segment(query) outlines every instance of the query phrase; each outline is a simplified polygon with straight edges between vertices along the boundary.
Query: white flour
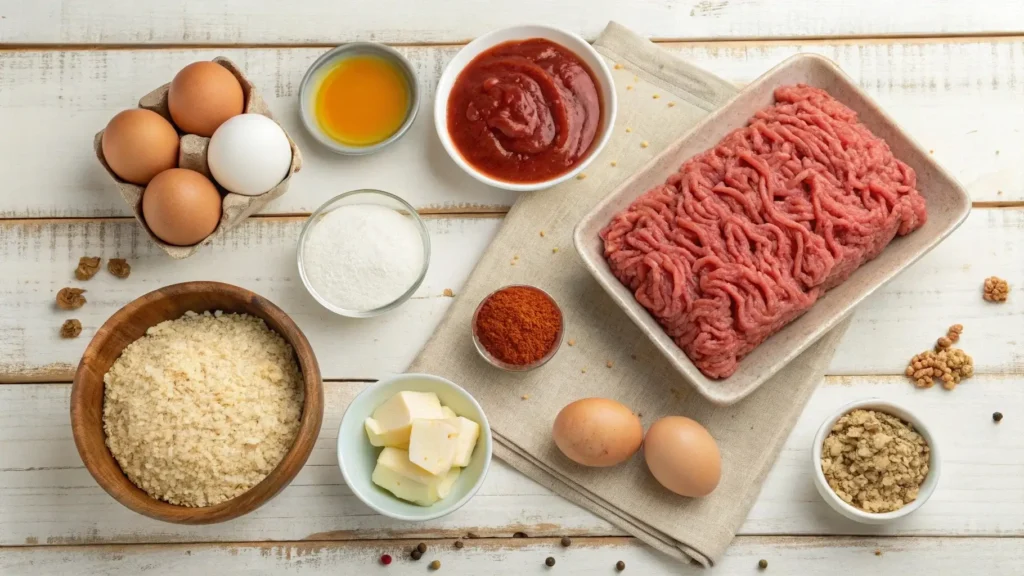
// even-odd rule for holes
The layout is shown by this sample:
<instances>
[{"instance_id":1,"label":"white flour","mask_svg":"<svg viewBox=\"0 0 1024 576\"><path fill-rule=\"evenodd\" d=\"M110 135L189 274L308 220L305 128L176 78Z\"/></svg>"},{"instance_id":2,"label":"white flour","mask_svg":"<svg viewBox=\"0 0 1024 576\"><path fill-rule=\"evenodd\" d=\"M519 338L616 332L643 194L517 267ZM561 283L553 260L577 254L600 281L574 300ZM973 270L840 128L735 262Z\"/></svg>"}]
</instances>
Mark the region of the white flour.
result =
<instances>
[{"instance_id":1,"label":"white flour","mask_svg":"<svg viewBox=\"0 0 1024 576\"><path fill-rule=\"evenodd\" d=\"M370 204L342 205L325 215L311 230L304 249L303 262L308 280L319 295L338 307L350 310L369 311L393 302L408 290L415 282L424 265L423 244L417 224L413 219L385 206Z\"/></svg>"}]
</instances>

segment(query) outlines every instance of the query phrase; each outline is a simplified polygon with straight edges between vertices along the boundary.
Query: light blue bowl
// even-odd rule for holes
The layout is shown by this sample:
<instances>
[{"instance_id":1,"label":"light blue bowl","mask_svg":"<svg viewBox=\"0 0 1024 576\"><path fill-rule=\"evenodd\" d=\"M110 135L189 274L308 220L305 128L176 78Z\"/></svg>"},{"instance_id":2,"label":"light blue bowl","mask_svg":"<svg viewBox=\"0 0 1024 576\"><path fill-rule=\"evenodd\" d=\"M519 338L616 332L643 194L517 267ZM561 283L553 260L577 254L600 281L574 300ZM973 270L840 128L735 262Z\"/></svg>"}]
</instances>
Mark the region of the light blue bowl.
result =
<instances>
[{"instance_id":1,"label":"light blue bowl","mask_svg":"<svg viewBox=\"0 0 1024 576\"><path fill-rule=\"evenodd\" d=\"M472 498L483 483L492 458L492 439L488 421L480 405L462 388L443 378L426 374L404 374L374 383L356 396L345 411L338 434L337 453L340 470L351 491L365 504L382 515L405 521L423 521L438 518L457 510ZM402 500L374 484L371 479L381 449L370 444L364 428L365 419L371 416L375 409L395 394L402 391L435 392L442 403L460 415L480 424L480 435L469 465L464 469L447 497L428 507L419 506Z\"/></svg>"}]
</instances>

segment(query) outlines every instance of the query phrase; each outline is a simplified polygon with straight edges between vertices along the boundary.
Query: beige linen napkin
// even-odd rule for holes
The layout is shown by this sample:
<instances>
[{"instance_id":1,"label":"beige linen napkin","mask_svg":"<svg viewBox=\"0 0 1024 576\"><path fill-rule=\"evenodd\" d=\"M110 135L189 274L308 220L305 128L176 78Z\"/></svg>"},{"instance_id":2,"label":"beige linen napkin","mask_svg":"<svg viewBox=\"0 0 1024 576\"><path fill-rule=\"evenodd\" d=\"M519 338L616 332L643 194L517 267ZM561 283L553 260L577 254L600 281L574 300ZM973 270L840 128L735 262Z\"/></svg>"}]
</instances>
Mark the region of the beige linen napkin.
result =
<instances>
[{"instance_id":1,"label":"beige linen napkin","mask_svg":"<svg viewBox=\"0 0 1024 576\"><path fill-rule=\"evenodd\" d=\"M715 407L695 393L589 275L573 249L571 238L574 226L595 203L708 113L736 94L736 87L677 58L613 22L594 44L612 70L619 101L619 114L610 143L586 171L586 177L546 191L521 196L442 323L409 370L442 375L462 385L480 402L489 418L496 442L495 454L532 479L666 553L686 562L690 557L706 566L721 557L755 500L766 475L814 388L820 381L847 323L834 330L744 401L730 408ZM624 464L608 469L586 468L567 460L550 439L553 420L562 406L586 396L616 399L640 414L645 428L664 415L685 415L702 423L718 441L723 461L722 481L714 493L703 499L684 498L667 491L651 477L640 453ZM566 344L546 366L524 374L500 373L477 355L471 340L471 317L478 302L491 291L511 283L533 284L550 292L561 306L567 323Z\"/></svg>"}]
</instances>

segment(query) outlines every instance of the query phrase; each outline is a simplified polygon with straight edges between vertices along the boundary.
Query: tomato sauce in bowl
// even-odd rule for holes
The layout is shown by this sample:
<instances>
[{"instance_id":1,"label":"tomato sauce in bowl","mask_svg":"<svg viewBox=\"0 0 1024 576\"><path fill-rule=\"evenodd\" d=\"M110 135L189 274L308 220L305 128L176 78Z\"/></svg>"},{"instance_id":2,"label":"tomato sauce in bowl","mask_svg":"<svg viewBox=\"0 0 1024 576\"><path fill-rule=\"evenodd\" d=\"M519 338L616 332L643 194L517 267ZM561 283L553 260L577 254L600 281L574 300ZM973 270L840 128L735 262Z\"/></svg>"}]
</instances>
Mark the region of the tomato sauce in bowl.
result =
<instances>
[{"instance_id":1,"label":"tomato sauce in bowl","mask_svg":"<svg viewBox=\"0 0 1024 576\"><path fill-rule=\"evenodd\" d=\"M571 50L545 39L535 38L530 40L505 42L480 53L464 68L455 81L447 102L447 128L452 142L463 159L479 171L496 180L519 183L543 182L569 172L590 154L602 127L602 100L595 76L589 67Z\"/></svg>"}]
</instances>

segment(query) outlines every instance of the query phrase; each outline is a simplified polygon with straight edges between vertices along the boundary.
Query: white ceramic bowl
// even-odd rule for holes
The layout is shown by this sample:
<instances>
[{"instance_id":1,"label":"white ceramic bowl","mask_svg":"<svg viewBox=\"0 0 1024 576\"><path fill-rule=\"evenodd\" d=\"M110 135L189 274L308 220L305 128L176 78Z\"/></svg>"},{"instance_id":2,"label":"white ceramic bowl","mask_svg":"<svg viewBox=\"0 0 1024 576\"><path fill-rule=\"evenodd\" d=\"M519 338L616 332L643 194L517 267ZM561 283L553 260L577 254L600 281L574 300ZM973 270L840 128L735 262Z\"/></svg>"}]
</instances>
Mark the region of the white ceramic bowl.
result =
<instances>
[{"instance_id":1,"label":"white ceramic bowl","mask_svg":"<svg viewBox=\"0 0 1024 576\"><path fill-rule=\"evenodd\" d=\"M840 408L826 419L815 436L812 451L812 465L814 469L814 480L817 490L824 500L838 513L854 521L865 524L887 524L910 514L924 505L937 487L941 472L941 457L939 447L929 429L920 418L901 405L875 398L852 402ZM855 409L866 409L887 413L913 425L915 429L930 446L930 458L929 471L916 499L898 510L886 513L869 513L848 504L836 495L826 481L820 465L823 441L839 418Z\"/></svg>"},{"instance_id":2,"label":"white ceramic bowl","mask_svg":"<svg viewBox=\"0 0 1024 576\"><path fill-rule=\"evenodd\" d=\"M546 189L573 178L586 168L599 154L610 138L617 113L617 100L611 73L603 59L589 43L573 33L556 28L539 25L521 25L494 31L479 37L465 46L449 63L439 81L435 97L434 110L435 127L442 144L453 161L466 172L478 180L493 187L522 192ZM525 40L532 38L542 38L561 45L573 52L588 66L595 76L603 106L601 131L596 138L589 155L569 172L546 181L531 183L517 183L498 180L479 171L467 162L457 150L447 130L447 106L450 93L456 79L466 66L482 52L508 41Z\"/></svg>"},{"instance_id":3,"label":"white ceramic bowl","mask_svg":"<svg viewBox=\"0 0 1024 576\"><path fill-rule=\"evenodd\" d=\"M352 400L342 418L337 441L337 455L340 469L347 485L362 502L382 515L404 521L423 521L442 517L460 508L472 498L483 483L490 465L492 454L492 439L488 421L480 405L462 388L443 378L426 374L403 374L376 383L365 389ZM480 424L480 436L469 465L464 469L447 497L428 507L423 507L401 500L373 483L371 478L378 456L382 449L371 445L364 429L364 421L379 406L399 391L435 392L442 404L449 407L458 414Z\"/></svg>"}]
</instances>

